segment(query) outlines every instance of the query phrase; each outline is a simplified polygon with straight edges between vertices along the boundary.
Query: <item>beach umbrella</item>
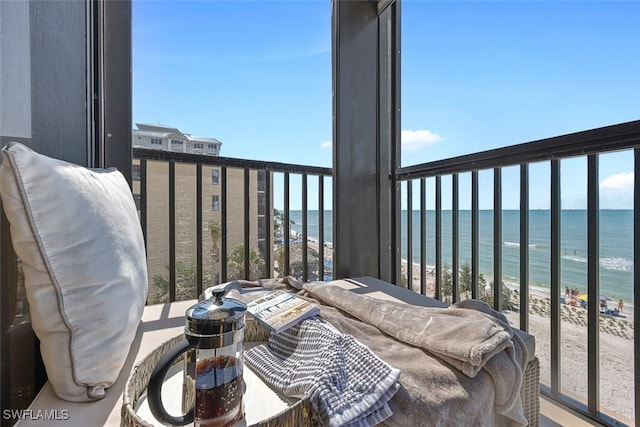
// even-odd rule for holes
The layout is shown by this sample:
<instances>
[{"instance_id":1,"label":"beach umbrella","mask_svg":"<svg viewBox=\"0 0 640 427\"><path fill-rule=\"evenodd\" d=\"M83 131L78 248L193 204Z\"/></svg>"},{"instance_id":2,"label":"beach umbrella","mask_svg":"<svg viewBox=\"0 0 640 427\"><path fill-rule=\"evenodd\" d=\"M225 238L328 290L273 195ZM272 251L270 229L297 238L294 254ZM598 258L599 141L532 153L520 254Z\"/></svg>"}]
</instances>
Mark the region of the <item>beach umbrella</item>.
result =
<instances>
[{"instance_id":1,"label":"beach umbrella","mask_svg":"<svg viewBox=\"0 0 640 427\"><path fill-rule=\"evenodd\" d=\"M611 301L613 300L605 295L600 295L599 298L600 301ZM588 295L586 294L581 294L577 296L579 297L578 298L584 301L588 301Z\"/></svg>"}]
</instances>

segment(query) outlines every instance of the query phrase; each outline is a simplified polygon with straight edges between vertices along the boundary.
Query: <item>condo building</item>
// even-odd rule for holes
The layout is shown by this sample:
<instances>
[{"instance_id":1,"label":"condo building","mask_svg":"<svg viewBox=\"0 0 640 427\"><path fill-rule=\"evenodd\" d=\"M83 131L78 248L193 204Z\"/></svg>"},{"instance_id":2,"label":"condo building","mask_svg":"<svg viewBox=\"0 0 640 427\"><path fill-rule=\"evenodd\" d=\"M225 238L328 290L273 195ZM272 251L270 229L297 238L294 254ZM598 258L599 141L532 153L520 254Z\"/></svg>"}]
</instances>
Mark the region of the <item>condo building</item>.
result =
<instances>
[{"instance_id":1,"label":"condo building","mask_svg":"<svg viewBox=\"0 0 640 427\"><path fill-rule=\"evenodd\" d=\"M133 129L133 134L132 143L133 147L137 147L187 153L218 156L220 151L221 143L218 139L195 136L182 132L176 128L159 124L144 124L136 123L137 129Z\"/></svg>"},{"instance_id":2,"label":"condo building","mask_svg":"<svg viewBox=\"0 0 640 427\"><path fill-rule=\"evenodd\" d=\"M268 249L273 260L273 248L266 248L265 221L273 221L273 200L266 200L266 171L249 171L249 208L245 212L245 174L243 169L226 168L226 223L222 225L222 167L213 165L202 165L202 178L202 227L204 288L221 282L221 241L211 231L211 227L224 227L227 237L227 252L244 245L244 215L250 217L249 248L255 250L263 260ZM150 293L151 298L156 284L168 278L169 252L169 164L165 161L147 160L147 194L152 196L148 198L146 207L147 225L146 230ZM195 164L175 162L175 219L176 237L175 246L176 262L184 275L192 275L191 267L196 265L196 243L197 185ZM132 139L134 147L185 153L219 156L221 142L213 138L195 137L168 126L136 124L137 128L133 130ZM140 209L140 160L134 157L132 171L134 199Z\"/></svg>"}]
</instances>

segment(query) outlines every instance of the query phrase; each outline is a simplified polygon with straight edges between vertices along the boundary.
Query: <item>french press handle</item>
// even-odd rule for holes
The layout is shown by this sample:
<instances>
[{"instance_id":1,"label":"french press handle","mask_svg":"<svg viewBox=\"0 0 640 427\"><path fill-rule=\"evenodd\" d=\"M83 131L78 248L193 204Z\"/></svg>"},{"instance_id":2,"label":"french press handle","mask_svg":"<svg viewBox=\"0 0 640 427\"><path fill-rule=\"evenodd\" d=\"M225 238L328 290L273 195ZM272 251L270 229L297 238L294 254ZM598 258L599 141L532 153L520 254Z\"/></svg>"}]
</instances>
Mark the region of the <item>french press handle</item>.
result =
<instances>
[{"instance_id":1,"label":"french press handle","mask_svg":"<svg viewBox=\"0 0 640 427\"><path fill-rule=\"evenodd\" d=\"M184 339L172 347L163 355L152 372L149 382L147 396L150 409L155 418L166 425L185 425L194 422L194 410L193 406L185 415L175 417L168 413L163 405L161 392L163 383L167 372L177 358L192 347L187 339Z\"/></svg>"}]
</instances>

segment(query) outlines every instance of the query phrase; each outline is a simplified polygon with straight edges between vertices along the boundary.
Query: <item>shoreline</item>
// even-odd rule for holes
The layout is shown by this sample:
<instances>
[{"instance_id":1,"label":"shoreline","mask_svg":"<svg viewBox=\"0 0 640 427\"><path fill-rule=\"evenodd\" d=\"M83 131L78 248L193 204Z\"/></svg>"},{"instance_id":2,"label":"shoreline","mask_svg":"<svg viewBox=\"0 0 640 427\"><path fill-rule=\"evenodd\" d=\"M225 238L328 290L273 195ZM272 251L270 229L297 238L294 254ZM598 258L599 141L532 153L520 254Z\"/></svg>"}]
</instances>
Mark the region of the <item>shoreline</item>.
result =
<instances>
[{"instance_id":1,"label":"shoreline","mask_svg":"<svg viewBox=\"0 0 640 427\"><path fill-rule=\"evenodd\" d=\"M544 300L550 299L551 293L550 288L537 285L529 285L529 299L536 298ZM604 316L627 321L633 324L634 318L634 307L632 302L623 299L624 306L620 316L602 315ZM433 293L435 289L435 266L426 266L426 284L427 296L433 297ZM420 292L420 265L414 262L412 265L412 274L413 282L410 290ZM333 247L331 242L325 242L324 247L324 254L325 260L332 260L333 256ZM503 281L504 285L514 291L513 295L516 296L520 289L519 283L512 281ZM308 246L319 253L319 242L310 237L307 241ZM401 259L401 271L402 276L407 276L407 259ZM617 301L607 301L607 307L611 310L617 308ZM487 282L492 281L493 277L485 276ZM560 306L569 306L565 302ZM585 311L587 309L577 308ZM563 297L564 293L559 296Z\"/></svg>"},{"instance_id":2,"label":"shoreline","mask_svg":"<svg viewBox=\"0 0 640 427\"><path fill-rule=\"evenodd\" d=\"M550 299L552 289L537 285L529 285L529 295L541 299ZM633 303L623 299L624 306L622 313L622 317L617 317L633 323L634 317L633 318L634 308ZM413 279L412 290L420 292L420 264L413 263L412 275ZM435 283L434 273L435 271L435 266L426 266L427 275L426 280L427 291L433 292ZM520 286L518 282L503 280L503 284L512 290L519 292ZM402 274L406 276L407 270L407 261L402 258ZM607 307L612 310L617 307L617 301L607 301ZM485 276L486 282L491 282L494 278L490 276ZM559 296L564 297L564 292ZM427 296L434 296L432 294Z\"/></svg>"}]
</instances>

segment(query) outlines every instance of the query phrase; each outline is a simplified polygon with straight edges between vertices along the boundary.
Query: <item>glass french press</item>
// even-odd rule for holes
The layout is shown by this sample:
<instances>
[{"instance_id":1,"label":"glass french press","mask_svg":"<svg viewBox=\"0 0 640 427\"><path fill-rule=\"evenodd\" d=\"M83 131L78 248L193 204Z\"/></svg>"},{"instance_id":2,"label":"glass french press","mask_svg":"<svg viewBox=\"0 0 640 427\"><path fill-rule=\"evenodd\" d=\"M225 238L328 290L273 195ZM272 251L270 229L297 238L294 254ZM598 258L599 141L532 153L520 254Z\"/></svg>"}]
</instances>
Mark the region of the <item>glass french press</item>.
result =
<instances>
[{"instance_id":1,"label":"glass french press","mask_svg":"<svg viewBox=\"0 0 640 427\"><path fill-rule=\"evenodd\" d=\"M151 411L158 421L171 425L183 425L194 422L196 426L229 427L234 425L244 418L244 411L242 400L244 389L243 376L243 344L246 306L243 302L229 298L223 298L226 290L213 290L213 298L197 303L186 311L185 339L169 349L157 364L151 376L147 394ZM184 352L183 410L187 413L181 416L170 415L164 407L161 397L161 389L168 370Z\"/></svg>"}]
</instances>

